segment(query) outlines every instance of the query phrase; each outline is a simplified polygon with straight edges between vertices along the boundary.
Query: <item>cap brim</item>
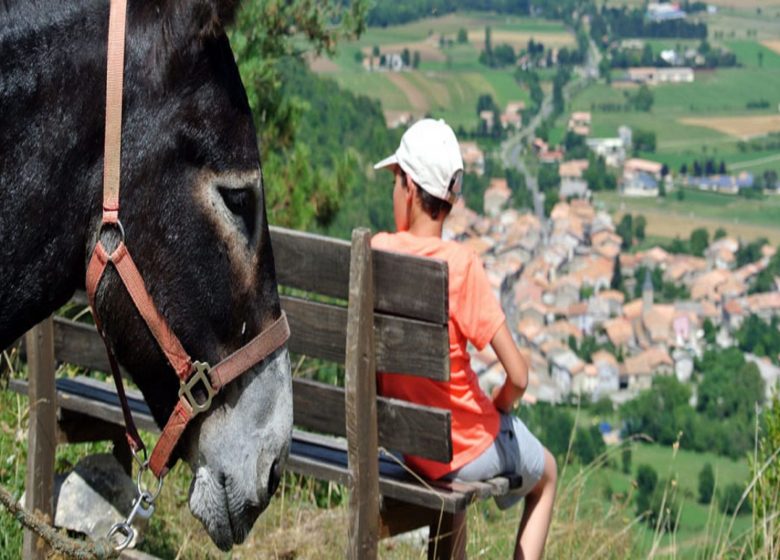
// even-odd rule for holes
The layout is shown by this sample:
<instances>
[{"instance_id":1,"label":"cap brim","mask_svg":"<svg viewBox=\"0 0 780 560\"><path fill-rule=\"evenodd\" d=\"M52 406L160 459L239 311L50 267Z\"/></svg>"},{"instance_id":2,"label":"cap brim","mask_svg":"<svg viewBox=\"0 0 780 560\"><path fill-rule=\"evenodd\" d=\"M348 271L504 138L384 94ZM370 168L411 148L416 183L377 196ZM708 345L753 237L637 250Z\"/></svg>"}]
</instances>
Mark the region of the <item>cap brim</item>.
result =
<instances>
[{"instance_id":1,"label":"cap brim","mask_svg":"<svg viewBox=\"0 0 780 560\"><path fill-rule=\"evenodd\" d=\"M376 170L388 167L394 165L398 165L398 157L394 154L382 160L374 165L374 169Z\"/></svg>"}]
</instances>

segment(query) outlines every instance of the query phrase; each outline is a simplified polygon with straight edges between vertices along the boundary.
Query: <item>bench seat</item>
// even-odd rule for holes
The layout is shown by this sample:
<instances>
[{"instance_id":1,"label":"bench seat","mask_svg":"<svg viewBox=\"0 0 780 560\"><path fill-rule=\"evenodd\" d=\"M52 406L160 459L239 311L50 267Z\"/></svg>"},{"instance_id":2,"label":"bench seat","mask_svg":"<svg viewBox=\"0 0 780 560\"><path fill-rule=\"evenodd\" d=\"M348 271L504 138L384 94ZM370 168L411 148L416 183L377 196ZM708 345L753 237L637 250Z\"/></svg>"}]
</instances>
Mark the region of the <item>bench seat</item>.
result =
<instances>
[{"instance_id":1,"label":"bench seat","mask_svg":"<svg viewBox=\"0 0 780 560\"><path fill-rule=\"evenodd\" d=\"M500 477L487 481L470 483L423 480L409 472L398 459L382 449L379 455L379 488L382 496L429 509L451 513L463 511L474 501L504 494L518 482L509 477ZM345 439L311 433L295 429L287 469L296 473L345 485L349 485L349 476L347 443ZM112 383L103 382L87 376L79 376L72 378L57 378L56 391L59 407L63 412L83 415L98 419L122 429L124 424L122 412L116 390ZM138 428L155 434L160 432L141 393L132 389L126 389L129 404ZM28 381L19 379L11 379L8 388L20 394L27 394Z\"/></svg>"}]
</instances>

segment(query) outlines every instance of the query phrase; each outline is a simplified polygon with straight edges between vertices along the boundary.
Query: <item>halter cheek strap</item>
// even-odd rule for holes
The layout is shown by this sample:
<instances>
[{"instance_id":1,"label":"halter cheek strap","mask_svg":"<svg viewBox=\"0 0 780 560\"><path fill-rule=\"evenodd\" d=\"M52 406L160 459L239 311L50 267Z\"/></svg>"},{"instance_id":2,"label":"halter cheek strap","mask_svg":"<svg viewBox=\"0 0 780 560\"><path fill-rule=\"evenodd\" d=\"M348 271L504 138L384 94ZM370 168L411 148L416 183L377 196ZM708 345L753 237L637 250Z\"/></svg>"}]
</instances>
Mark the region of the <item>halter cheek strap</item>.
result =
<instances>
[{"instance_id":1,"label":"halter cheek strap","mask_svg":"<svg viewBox=\"0 0 780 560\"><path fill-rule=\"evenodd\" d=\"M171 457L180 438L192 418L210 408L214 396L228 383L266 358L288 340L290 333L285 313L247 344L212 367L207 363L193 361L154 303L125 243L125 233L119 218L119 188L120 184L122 99L125 33L126 21L126 0L111 0L108 48L103 197L103 215L98 238L87 268L86 285L89 302L96 324L105 344L125 421L127 439L135 455L145 449L132 417L115 355L108 341L95 304L97 289L106 269L111 264L119 275L136 308L180 381L179 398L148 461L148 467L158 478L162 478L170 467ZM115 249L109 253L100 238L105 231L112 228L118 231L120 240ZM200 385L205 392L205 398L199 400L193 390Z\"/></svg>"}]
</instances>

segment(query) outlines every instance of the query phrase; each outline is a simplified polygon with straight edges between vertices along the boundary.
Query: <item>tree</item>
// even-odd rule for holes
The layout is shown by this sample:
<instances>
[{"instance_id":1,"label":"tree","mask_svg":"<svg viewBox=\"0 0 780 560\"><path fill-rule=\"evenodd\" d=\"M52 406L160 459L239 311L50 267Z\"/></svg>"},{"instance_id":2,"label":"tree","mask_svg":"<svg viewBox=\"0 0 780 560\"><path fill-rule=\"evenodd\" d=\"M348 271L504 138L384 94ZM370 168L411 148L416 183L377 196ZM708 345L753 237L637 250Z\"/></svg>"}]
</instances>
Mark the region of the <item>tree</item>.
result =
<instances>
[{"instance_id":1,"label":"tree","mask_svg":"<svg viewBox=\"0 0 780 560\"><path fill-rule=\"evenodd\" d=\"M633 223L633 233L635 238L640 242L644 241L646 234L646 227L647 223L646 219L643 215L639 215L634 218Z\"/></svg>"},{"instance_id":2,"label":"tree","mask_svg":"<svg viewBox=\"0 0 780 560\"><path fill-rule=\"evenodd\" d=\"M411 64L411 54L409 49L408 48L404 48L401 54L401 58L402 62L405 67L409 67Z\"/></svg>"},{"instance_id":3,"label":"tree","mask_svg":"<svg viewBox=\"0 0 780 560\"><path fill-rule=\"evenodd\" d=\"M709 232L704 228L697 228L691 232L689 240L690 252L695 256L702 257L709 244Z\"/></svg>"},{"instance_id":4,"label":"tree","mask_svg":"<svg viewBox=\"0 0 780 560\"><path fill-rule=\"evenodd\" d=\"M345 150L329 170L303 172L302 166L307 150L305 146L293 148L296 135L307 106L303 99L282 91L283 73L289 65L279 63L283 60L300 60L308 49L316 54L333 53L339 41L359 36L364 29L367 3L361 0L348 6L338 0L323 0L313 10L305 0L292 0L288 2L274 2L274 10L267 9L266 2L244 3L238 11L229 35L258 135L258 143L264 147L264 166L266 207L276 223L302 229L327 222L331 218L353 176L349 165L355 165L354 155Z\"/></svg>"},{"instance_id":5,"label":"tree","mask_svg":"<svg viewBox=\"0 0 780 560\"><path fill-rule=\"evenodd\" d=\"M412 63L412 67L415 69L419 68L421 58L420 53L419 51L415 50L413 54Z\"/></svg>"},{"instance_id":6,"label":"tree","mask_svg":"<svg viewBox=\"0 0 780 560\"><path fill-rule=\"evenodd\" d=\"M709 504L712 498L714 492L715 480L712 466L708 461L700 471L698 477L698 490L699 502L703 504Z\"/></svg>"},{"instance_id":7,"label":"tree","mask_svg":"<svg viewBox=\"0 0 780 560\"><path fill-rule=\"evenodd\" d=\"M719 494L721 511L726 515L743 514L750 511L750 502L747 498L740 504L745 487L735 482L726 486Z\"/></svg>"},{"instance_id":8,"label":"tree","mask_svg":"<svg viewBox=\"0 0 780 560\"><path fill-rule=\"evenodd\" d=\"M643 464L638 467L636 480L637 488L636 502L637 506L637 515L643 515L647 513L650 507L650 502L652 494L656 487L658 479L657 473L653 467L647 464Z\"/></svg>"},{"instance_id":9,"label":"tree","mask_svg":"<svg viewBox=\"0 0 780 560\"><path fill-rule=\"evenodd\" d=\"M718 227L715 232L713 238L714 241L724 238L728 235L725 229L721 227Z\"/></svg>"},{"instance_id":10,"label":"tree","mask_svg":"<svg viewBox=\"0 0 780 560\"><path fill-rule=\"evenodd\" d=\"M633 106L636 111L649 112L653 106L654 100L654 95L648 86L643 83L634 95L629 95L629 103Z\"/></svg>"},{"instance_id":11,"label":"tree","mask_svg":"<svg viewBox=\"0 0 780 560\"><path fill-rule=\"evenodd\" d=\"M464 28L460 28L457 33L457 37L456 39L458 44L464 44L468 43L468 37L467 30Z\"/></svg>"},{"instance_id":12,"label":"tree","mask_svg":"<svg viewBox=\"0 0 780 560\"><path fill-rule=\"evenodd\" d=\"M625 214L621 219L615 232L623 239L622 248L625 250L630 249L633 245L633 220L631 214Z\"/></svg>"},{"instance_id":13,"label":"tree","mask_svg":"<svg viewBox=\"0 0 780 560\"><path fill-rule=\"evenodd\" d=\"M372 50L372 55L375 57L379 57L380 55L380 47L377 45L373 45Z\"/></svg>"},{"instance_id":14,"label":"tree","mask_svg":"<svg viewBox=\"0 0 780 560\"><path fill-rule=\"evenodd\" d=\"M622 469L623 473L629 474L631 471L632 454L632 450L629 445L625 445L622 450L621 454L622 462Z\"/></svg>"},{"instance_id":15,"label":"tree","mask_svg":"<svg viewBox=\"0 0 780 560\"><path fill-rule=\"evenodd\" d=\"M709 318L706 318L703 323L704 338L706 343L709 345L715 344L716 340L717 332L715 326Z\"/></svg>"}]
</instances>

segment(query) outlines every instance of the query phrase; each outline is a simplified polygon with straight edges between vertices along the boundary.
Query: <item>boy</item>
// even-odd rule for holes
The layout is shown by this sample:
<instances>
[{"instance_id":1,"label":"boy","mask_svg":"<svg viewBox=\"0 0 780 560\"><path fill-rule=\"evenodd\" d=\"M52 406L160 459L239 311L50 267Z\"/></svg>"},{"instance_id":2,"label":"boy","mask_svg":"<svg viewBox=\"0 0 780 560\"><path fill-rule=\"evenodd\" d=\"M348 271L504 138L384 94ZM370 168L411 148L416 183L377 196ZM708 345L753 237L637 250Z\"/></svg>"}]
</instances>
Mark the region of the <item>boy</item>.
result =
<instances>
[{"instance_id":1,"label":"boy","mask_svg":"<svg viewBox=\"0 0 780 560\"><path fill-rule=\"evenodd\" d=\"M412 456L405 457L407 463L416 471L432 479L483 480L503 474L519 474L522 478L522 487L497 500L499 507L509 507L524 497L526 503L516 539L515 558L536 559L542 555L551 519L557 475L556 461L511 411L526 389L528 380L528 366L514 342L499 303L493 294L479 257L472 251L455 242L441 240L443 223L461 189L463 168L458 142L452 129L441 120L423 119L407 130L396 153L375 165L375 169L389 168L394 174L393 207L397 233L379 233L373 238L372 246L377 249L408 253L445 260L449 268L449 328L451 375L449 383L393 373L382 373L379 377L379 390L383 395L452 410L453 460L447 464ZM490 400L480 389L477 376L471 368L467 345L468 341L480 350L490 343L507 374L505 383Z\"/></svg>"}]
</instances>

